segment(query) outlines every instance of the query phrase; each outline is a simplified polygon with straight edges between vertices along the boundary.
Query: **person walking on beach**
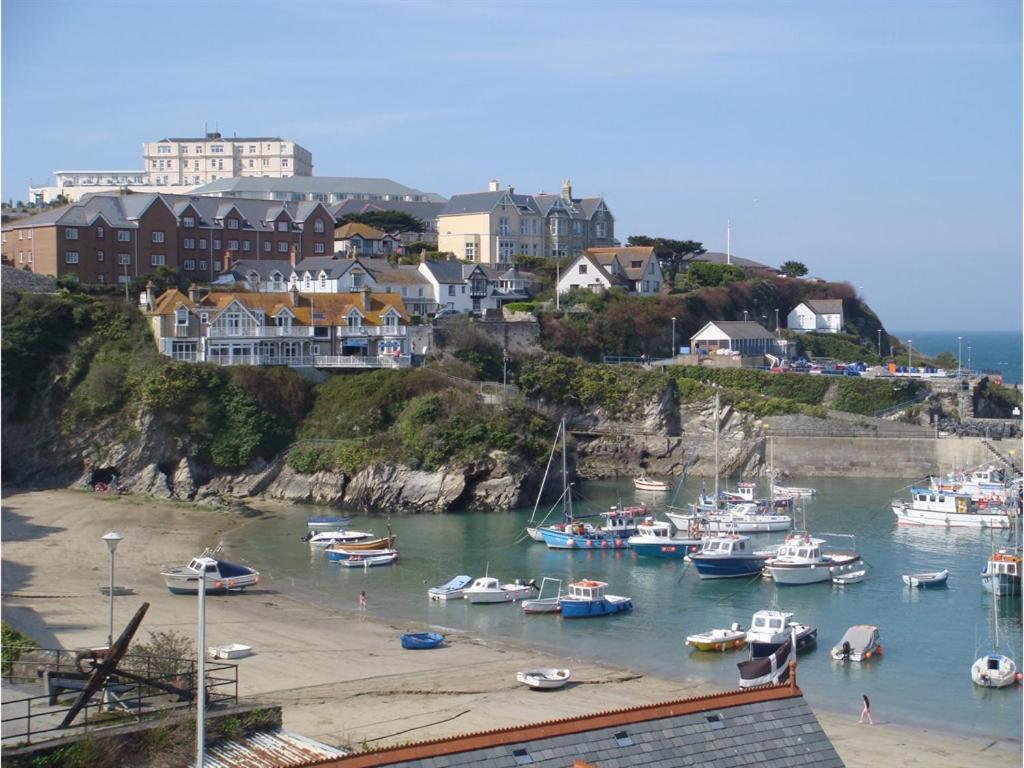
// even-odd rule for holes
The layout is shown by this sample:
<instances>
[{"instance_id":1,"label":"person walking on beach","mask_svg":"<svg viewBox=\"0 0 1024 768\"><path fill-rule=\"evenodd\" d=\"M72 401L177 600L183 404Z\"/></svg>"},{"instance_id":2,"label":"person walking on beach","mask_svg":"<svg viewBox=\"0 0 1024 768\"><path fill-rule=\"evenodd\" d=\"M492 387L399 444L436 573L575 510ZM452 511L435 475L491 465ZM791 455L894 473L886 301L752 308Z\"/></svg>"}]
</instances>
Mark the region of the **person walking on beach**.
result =
<instances>
[{"instance_id":1,"label":"person walking on beach","mask_svg":"<svg viewBox=\"0 0 1024 768\"><path fill-rule=\"evenodd\" d=\"M366 595L365 591L361 591L359 598L359 608L361 611L365 611L367 606L366 601Z\"/></svg>"},{"instance_id":2,"label":"person walking on beach","mask_svg":"<svg viewBox=\"0 0 1024 768\"><path fill-rule=\"evenodd\" d=\"M863 703L863 708L858 723L863 724L865 716L867 718L867 722L869 725L873 725L870 709L870 702L868 696L865 694L862 695Z\"/></svg>"}]
</instances>

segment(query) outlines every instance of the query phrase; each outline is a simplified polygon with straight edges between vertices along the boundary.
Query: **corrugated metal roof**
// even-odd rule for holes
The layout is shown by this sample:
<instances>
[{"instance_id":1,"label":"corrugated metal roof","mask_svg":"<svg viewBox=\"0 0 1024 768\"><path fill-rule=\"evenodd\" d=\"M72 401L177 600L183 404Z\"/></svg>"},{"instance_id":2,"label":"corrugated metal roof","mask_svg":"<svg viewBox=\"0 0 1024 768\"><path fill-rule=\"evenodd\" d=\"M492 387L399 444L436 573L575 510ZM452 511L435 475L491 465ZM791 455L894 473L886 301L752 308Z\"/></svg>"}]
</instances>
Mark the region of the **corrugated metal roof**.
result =
<instances>
[{"instance_id":1,"label":"corrugated metal roof","mask_svg":"<svg viewBox=\"0 0 1024 768\"><path fill-rule=\"evenodd\" d=\"M348 752L281 729L258 731L239 739L223 740L207 746L203 768L284 768L307 765L311 762L329 758L347 756Z\"/></svg>"}]
</instances>

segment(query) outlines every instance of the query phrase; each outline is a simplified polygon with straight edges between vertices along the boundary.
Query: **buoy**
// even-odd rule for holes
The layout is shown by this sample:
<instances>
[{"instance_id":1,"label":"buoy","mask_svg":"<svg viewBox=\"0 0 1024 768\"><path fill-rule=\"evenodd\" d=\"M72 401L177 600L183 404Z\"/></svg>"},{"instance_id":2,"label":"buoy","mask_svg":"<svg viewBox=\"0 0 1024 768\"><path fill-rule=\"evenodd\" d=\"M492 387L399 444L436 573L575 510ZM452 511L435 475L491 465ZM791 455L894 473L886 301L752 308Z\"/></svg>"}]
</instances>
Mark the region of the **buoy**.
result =
<instances>
[{"instance_id":1,"label":"buoy","mask_svg":"<svg viewBox=\"0 0 1024 768\"><path fill-rule=\"evenodd\" d=\"M867 653L866 651L865 657L866 659L870 659L872 656L872 652L868 651Z\"/></svg>"},{"instance_id":2,"label":"buoy","mask_svg":"<svg viewBox=\"0 0 1024 768\"><path fill-rule=\"evenodd\" d=\"M1015 680L1017 683L1021 683L1024 679L1024 674L1023 674L1019 672L1015 674Z\"/></svg>"},{"instance_id":3,"label":"buoy","mask_svg":"<svg viewBox=\"0 0 1024 768\"><path fill-rule=\"evenodd\" d=\"M877 646L877 647L875 651L877 654L881 654L883 650L881 645Z\"/></svg>"},{"instance_id":4,"label":"buoy","mask_svg":"<svg viewBox=\"0 0 1024 768\"><path fill-rule=\"evenodd\" d=\"M719 643L715 643L714 645L714 649L717 650L721 650L721 644Z\"/></svg>"}]
</instances>

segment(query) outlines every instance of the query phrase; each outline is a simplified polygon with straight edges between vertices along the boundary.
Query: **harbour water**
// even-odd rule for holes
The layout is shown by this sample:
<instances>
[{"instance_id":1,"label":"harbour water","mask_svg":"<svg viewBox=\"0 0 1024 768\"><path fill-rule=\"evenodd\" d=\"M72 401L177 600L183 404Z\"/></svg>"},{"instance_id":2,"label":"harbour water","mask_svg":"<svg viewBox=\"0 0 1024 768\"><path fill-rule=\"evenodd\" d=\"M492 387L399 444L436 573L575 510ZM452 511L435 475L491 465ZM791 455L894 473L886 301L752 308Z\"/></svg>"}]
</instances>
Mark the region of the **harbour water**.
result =
<instances>
[{"instance_id":1,"label":"harbour water","mask_svg":"<svg viewBox=\"0 0 1024 768\"><path fill-rule=\"evenodd\" d=\"M1020 331L980 331L966 332L944 331L894 331L901 340L912 339L914 350L929 356L935 356L945 351L957 356L957 336L961 336L960 350L962 366L984 371L996 370L1001 372L1004 382L1008 384L1022 384L1022 335Z\"/></svg>"},{"instance_id":2,"label":"harbour water","mask_svg":"<svg viewBox=\"0 0 1024 768\"><path fill-rule=\"evenodd\" d=\"M360 591L366 591L370 613L531 644L574 659L593 658L670 679L705 680L719 687L734 687L738 679L736 663L745 658L745 650L720 654L693 652L683 644L686 635L739 622L746 628L754 611L776 606L819 628L818 646L799 657L798 679L812 705L857 716L862 693L870 695L876 719L1021 739L1022 689L984 690L971 684L970 663L992 647L993 603L978 581L990 548L990 532L898 527L888 502L902 491L900 480L792 478L787 483L817 487L818 497L805 503L807 528L814 534L851 533L871 570L865 582L841 588L829 584L782 588L760 578L703 582L682 562L638 558L631 552L558 552L521 537L530 510L499 514L475 513L392 517L401 557L395 566L366 569L342 569L300 541L311 508L301 506L251 523L227 538L231 557L257 566L266 584L327 606L355 609ZM633 597L635 611L609 618L571 621L555 616L524 616L518 606L430 603L425 590L462 572L477 577L487 572L503 580L555 577L566 583L585 577L607 581L609 593ZM868 663L842 665L831 661L827 653L851 624L870 623L880 627L884 654ZM590 482L583 485L587 507L597 512L616 502L662 504L665 494L640 494L627 482ZM1001 648L1021 664L1021 601L1017 598L1001 598L997 604ZM947 588L923 591L904 587L901 573L950 569ZM356 517L349 527L384 532L385 520ZM757 546L782 539L777 535L754 535ZM994 546L1006 545L1013 534L995 532Z\"/></svg>"}]
</instances>

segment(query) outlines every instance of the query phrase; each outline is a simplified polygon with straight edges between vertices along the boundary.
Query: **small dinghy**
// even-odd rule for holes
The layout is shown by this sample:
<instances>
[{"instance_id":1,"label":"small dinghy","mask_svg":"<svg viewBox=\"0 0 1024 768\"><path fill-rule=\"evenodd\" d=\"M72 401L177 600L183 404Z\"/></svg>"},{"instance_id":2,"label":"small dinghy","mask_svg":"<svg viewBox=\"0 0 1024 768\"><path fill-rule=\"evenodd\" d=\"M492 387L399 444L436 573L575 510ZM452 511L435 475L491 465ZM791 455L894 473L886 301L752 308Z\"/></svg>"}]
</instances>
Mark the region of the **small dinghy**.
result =
<instances>
[{"instance_id":1,"label":"small dinghy","mask_svg":"<svg viewBox=\"0 0 1024 768\"><path fill-rule=\"evenodd\" d=\"M312 516L307 519L307 528L314 530L334 530L343 529L351 521L350 518L338 516Z\"/></svg>"},{"instance_id":2,"label":"small dinghy","mask_svg":"<svg viewBox=\"0 0 1024 768\"><path fill-rule=\"evenodd\" d=\"M516 676L517 681L534 689L555 689L563 686L571 679L571 670L567 669L537 669L539 670L519 671Z\"/></svg>"},{"instance_id":3,"label":"small dinghy","mask_svg":"<svg viewBox=\"0 0 1024 768\"><path fill-rule=\"evenodd\" d=\"M685 644L691 646L700 651L722 651L738 649L746 645L746 631L740 628L739 623L733 623L729 629L713 629L707 632L691 635L686 638Z\"/></svg>"},{"instance_id":4,"label":"small dinghy","mask_svg":"<svg viewBox=\"0 0 1024 768\"><path fill-rule=\"evenodd\" d=\"M464 588L472 581L472 577L465 575L458 575L445 584L440 586L433 587L428 590L428 596L431 600L442 601L462 599Z\"/></svg>"},{"instance_id":5,"label":"small dinghy","mask_svg":"<svg viewBox=\"0 0 1024 768\"><path fill-rule=\"evenodd\" d=\"M237 643L215 646L208 647L208 653L211 658L218 659L235 659L247 657L252 654L252 646Z\"/></svg>"},{"instance_id":6,"label":"small dinghy","mask_svg":"<svg viewBox=\"0 0 1024 768\"><path fill-rule=\"evenodd\" d=\"M948 578L948 570L931 573L903 574L902 577L904 584L912 588L924 588L937 587L945 585Z\"/></svg>"},{"instance_id":7,"label":"small dinghy","mask_svg":"<svg viewBox=\"0 0 1024 768\"><path fill-rule=\"evenodd\" d=\"M562 584L561 580L547 577L543 577L542 584L537 598L524 600L521 603L522 609L525 614L559 613L561 609L561 588ZM551 582L557 585L557 593L554 597L549 594L545 597L545 586L547 582Z\"/></svg>"},{"instance_id":8,"label":"small dinghy","mask_svg":"<svg viewBox=\"0 0 1024 768\"><path fill-rule=\"evenodd\" d=\"M852 626L848 629L839 643L830 650L831 658L837 661L851 661L858 662L870 659L881 654L882 650L878 628L872 625L861 624Z\"/></svg>"},{"instance_id":9,"label":"small dinghy","mask_svg":"<svg viewBox=\"0 0 1024 768\"><path fill-rule=\"evenodd\" d=\"M340 565L347 568L367 567L388 565L396 561L398 557L398 550L382 550L379 551L352 552L346 559L338 560Z\"/></svg>"},{"instance_id":10,"label":"small dinghy","mask_svg":"<svg viewBox=\"0 0 1024 768\"><path fill-rule=\"evenodd\" d=\"M310 529L302 539L314 547L325 547L335 544L343 546L368 540L374 536L374 534L360 531L346 530L317 531Z\"/></svg>"},{"instance_id":11,"label":"small dinghy","mask_svg":"<svg viewBox=\"0 0 1024 768\"><path fill-rule=\"evenodd\" d=\"M663 481L658 481L650 478L643 473L633 479L634 486L638 490L660 492L668 491L670 487L668 483Z\"/></svg>"},{"instance_id":12,"label":"small dinghy","mask_svg":"<svg viewBox=\"0 0 1024 768\"><path fill-rule=\"evenodd\" d=\"M438 633L430 632L422 633L407 633L400 636L401 645L404 649L413 650L433 649L441 645L444 641L444 636Z\"/></svg>"},{"instance_id":13,"label":"small dinghy","mask_svg":"<svg viewBox=\"0 0 1024 768\"><path fill-rule=\"evenodd\" d=\"M863 569L850 572L834 574L832 580L833 584L840 586L844 586L862 582L866 576L866 570Z\"/></svg>"}]
</instances>

